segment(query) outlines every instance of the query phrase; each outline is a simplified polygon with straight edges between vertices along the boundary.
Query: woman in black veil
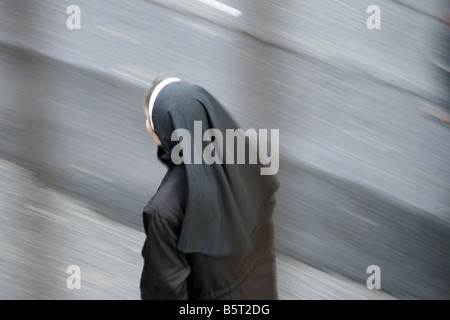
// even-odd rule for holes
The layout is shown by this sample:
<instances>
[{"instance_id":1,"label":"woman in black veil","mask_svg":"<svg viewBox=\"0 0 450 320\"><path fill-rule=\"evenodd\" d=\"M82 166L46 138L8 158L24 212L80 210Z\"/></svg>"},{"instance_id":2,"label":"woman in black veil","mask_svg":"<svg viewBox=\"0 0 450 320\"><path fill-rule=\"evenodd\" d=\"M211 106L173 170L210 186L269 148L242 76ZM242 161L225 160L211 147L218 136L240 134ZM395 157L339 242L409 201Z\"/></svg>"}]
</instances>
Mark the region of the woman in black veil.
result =
<instances>
[{"instance_id":1,"label":"woman in black veil","mask_svg":"<svg viewBox=\"0 0 450 320\"><path fill-rule=\"evenodd\" d=\"M181 137L175 134L179 128L193 137L200 132L202 138L209 129L214 129L225 134L226 130L239 128L220 103L202 87L176 78L157 77L147 92L144 103L148 129L158 145L157 156L167 166L168 170L157 191L143 210L144 228L147 236L142 251L144 262L140 286L142 299L251 299L264 300L277 298L272 214L275 206L275 193L280 185L274 175L261 175L261 162L234 163L219 162L208 164L197 159L209 144L217 142L214 137L206 141ZM214 150L225 160L227 152L243 152L227 141L224 148ZM248 153L253 147L246 144ZM173 161L176 156L184 161ZM184 139L184 149L179 148Z\"/></svg>"}]
</instances>

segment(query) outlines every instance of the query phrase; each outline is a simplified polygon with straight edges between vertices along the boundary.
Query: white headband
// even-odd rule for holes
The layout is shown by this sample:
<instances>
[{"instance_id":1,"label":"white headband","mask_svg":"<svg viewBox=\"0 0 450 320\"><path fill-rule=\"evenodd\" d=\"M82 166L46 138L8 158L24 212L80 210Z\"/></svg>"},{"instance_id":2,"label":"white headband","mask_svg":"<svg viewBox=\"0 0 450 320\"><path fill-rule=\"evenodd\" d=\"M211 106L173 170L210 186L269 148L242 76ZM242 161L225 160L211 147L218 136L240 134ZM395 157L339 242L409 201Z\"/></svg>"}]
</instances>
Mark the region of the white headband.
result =
<instances>
[{"instance_id":1,"label":"white headband","mask_svg":"<svg viewBox=\"0 0 450 320\"><path fill-rule=\"evenodd\" d=\"M148 112L152 129L154 129L154 126L152 118L152 114L154 106L154 104L158 95L165 86L171 83L180 81L180 79L172 77L162 81L162 82L158 84L152 93L151 98L150 96L149 107Z\"/></svg>"}]
</instances>

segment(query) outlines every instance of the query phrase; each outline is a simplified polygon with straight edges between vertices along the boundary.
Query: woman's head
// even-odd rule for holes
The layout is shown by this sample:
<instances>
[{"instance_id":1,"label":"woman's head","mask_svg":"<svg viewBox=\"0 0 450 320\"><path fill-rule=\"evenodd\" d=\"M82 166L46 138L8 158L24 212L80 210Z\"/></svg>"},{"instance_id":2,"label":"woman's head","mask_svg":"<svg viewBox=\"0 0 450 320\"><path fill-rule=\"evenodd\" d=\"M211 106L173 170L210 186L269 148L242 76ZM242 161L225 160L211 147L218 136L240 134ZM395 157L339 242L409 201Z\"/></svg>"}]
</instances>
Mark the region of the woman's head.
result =
<instances>
[{"instance_id":1,"label":"woman's head","mask_svg":"<svg viewBox=\"0 0 450 320\"><path fill-rule=\"evenodd\" d=\"M170 78L170 76L168 75L159 75L153 80L152 84L148 90L146 92L144 99L144 110L146 118L146 127L147 131L151 134L158 146L161 146L161 142L154 129L152 125L151 114L149 114L149 105L152 95L155 91L156 88L164 81Z\"/></svg>"},{"instance_id":2,"label":"woman's head","mask_svg":"<svg viewBox=\"0 0 450 320\"><path fill-rule=\"evenodd\" d=\"M192 134L194 121L201 121L206 124L208 123L206 110L195 94L197 90L197 86L174 77L164 76L160 76L155 79L146 94L144 101L144 105L146 117L146 126L156 142L163 150L170 153L173 148L178 142L172 139L174 132L178 129L187 129Z\"/></svg>"},{"instance_id":3,"label":"woman's head","mask_svg":"<svg viewBox=\"0 0 450 320\"><path fill-rule=\"evenodd\" d=\"M182 228L177 246L182 252L197 252L210 255L224 255L248 253L252 247L251 233L256 224L258 211L263 200L278 189L278 181L273 177L260 174L261 163L246 163L242 164L232 161L208 163L202 159L206 153L222 154L222 159L235 158L238 146L234 146L234 137L230 145L217 143L217 139L207 138L213 132L220 132L222 136L229 130L239 130L238 125L222 105L206 90L200 86L174 78L165 76L156 78L145 96L145 104L147 128L159 145L157 156L161 159L170 155L171 165L176 165L171 156L181 155L189 189L187 193L186 205ZM243 151L250 150L250 141L244 140ZM176 136L180 132L184 132L180 136ZM174 148L182 143L180 148Z\"/></svg>"}]
</instances>

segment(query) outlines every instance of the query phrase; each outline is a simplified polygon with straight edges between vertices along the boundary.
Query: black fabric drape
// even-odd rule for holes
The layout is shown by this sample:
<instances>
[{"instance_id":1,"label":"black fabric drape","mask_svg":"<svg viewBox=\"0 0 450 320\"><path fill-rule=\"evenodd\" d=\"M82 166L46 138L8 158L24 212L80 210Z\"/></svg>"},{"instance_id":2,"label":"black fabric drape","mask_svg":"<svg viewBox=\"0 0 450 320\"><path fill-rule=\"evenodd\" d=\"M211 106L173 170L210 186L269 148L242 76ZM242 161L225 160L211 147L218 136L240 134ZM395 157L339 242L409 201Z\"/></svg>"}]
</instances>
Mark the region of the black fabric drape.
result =
<instances>
[{"instance_id":1,"label":"black fabric drape","mask_svg":"<svg viewBox=\"0 0 450 320\"><path fill-rule=\"evenodd\" d=\"M201 87L185 81L179 81L168 85L162 89L155 101L152 116L155 131L162 143L158 153L160 160L170 166L174 165L170 160L170 154L179 141L171 141L173 131L180 128L188 130L192 138L191 164L183 164L186 168L188 185L186 210L177 248L181 251L187 253L201 253L214 256L219 256L249 253L253 249L250 236L257 222L257 213L263 200L275 192L280 186L275 176L261 175L260 170L261 164L236 164L226 163L226 151L231 142L225 140L226 134L226 129L239 129L238 125L219 102L208 92ZM194 164L194 121L202 121L202 138L205 131L212 128L219 129L224 138L223 159L224 164ZM202 145L197 147L202 151L212 141L202 141ZM248 152L248 139L245 152ZM235 145L235 156L237 151Z\"/></svg>"}]
</instances>

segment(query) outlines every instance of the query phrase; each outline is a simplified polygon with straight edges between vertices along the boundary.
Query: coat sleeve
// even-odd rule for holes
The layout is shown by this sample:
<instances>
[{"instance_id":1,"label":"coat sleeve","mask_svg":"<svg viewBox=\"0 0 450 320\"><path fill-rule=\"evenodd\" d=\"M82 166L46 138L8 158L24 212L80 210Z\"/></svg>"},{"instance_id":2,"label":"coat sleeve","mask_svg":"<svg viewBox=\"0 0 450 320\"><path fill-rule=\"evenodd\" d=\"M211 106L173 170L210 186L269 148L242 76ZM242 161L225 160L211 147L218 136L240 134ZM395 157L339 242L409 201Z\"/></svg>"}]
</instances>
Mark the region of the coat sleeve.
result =
<instances>
[{"instance_id":1,"label":"coat sleeve","mask_svg":"<svg viewBox=\"0 0 450 320\"><path fill-rule=\"evenodd\" d=\"M145 231L147 236L142 251L142 255L144 259L144 263L140 286L141 292L141 298L145 300L163 300L188 299L187 280L190 271L190 267L186 255L177 249L177 245L180 227L175 219L172 220L159 214L157 210L148 210L143 213Z\"/></svg>"}]
</instances>

